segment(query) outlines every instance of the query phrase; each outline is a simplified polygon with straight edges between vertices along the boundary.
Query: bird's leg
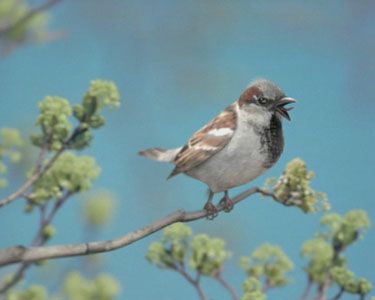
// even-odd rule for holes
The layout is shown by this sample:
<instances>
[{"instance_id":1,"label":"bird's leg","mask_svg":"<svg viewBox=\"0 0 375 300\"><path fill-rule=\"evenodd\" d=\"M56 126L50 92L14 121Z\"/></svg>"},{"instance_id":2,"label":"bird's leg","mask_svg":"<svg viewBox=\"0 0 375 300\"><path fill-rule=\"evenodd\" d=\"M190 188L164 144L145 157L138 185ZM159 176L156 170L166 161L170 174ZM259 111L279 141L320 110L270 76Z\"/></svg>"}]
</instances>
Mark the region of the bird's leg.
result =
<instances>
[{"instance_id":1,"label":"bird's leg","mask_svg":"<svg viewBox=\"0 0 375 300\"><path fill-rule=\"evenodd\" d=\"M224 191L224 196L221 200L219 204L222 206L223 206L223 210L226 212L230 212L233 209L234 205L233 201L230 198L228 194L228 190Z\"/></svg>"},{"instance_id":2,"label":"bird's leg","mask_svg":"<svg viewBox=\"0 0 375 300\"><path fill-rule=\"evenodd\" d=\"M208 211L207 212L207 219L211 220L215 218L218 214L218 211L216 207L212 202L213 197L214 193L210 190L209 189L209 194L208 199L205 205L204 206L204 210Z\"/></svg>"}]
</instances>

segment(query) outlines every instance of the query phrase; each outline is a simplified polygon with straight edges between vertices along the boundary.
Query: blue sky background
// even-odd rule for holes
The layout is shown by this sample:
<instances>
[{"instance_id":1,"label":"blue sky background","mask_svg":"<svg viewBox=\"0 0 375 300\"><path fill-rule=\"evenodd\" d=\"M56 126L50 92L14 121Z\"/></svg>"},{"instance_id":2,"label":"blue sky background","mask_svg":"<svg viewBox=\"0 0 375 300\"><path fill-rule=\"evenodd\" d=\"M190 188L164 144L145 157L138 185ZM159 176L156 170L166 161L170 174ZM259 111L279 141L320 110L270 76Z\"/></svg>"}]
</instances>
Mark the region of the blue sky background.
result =
<instances>
[{"instance_id":1,"label":"blue sky background","mask_svg":"<svg viewBox=\"0 0 375 300\"><path fill-rule=\"evenodd\" d=\"M115 81L121 92L123 104L120 110L108 114L108 124L96 134L91 148L84 152L95 156L103 171L94 188L111 189L117 196L117 210L111 225L101 231L99 239L109 239L138 228L179 208L190 210L201 209L206 199L204 184L181 175L170 181L165 180L172 166L143 159L136 155L138 150L152 146L173 147L183 144L190 135L237 98L248 83L254 78L265 77L276 81L289 95L299 100L291 114L292 122L285 122L286 147L282 157L275 167L251 184L231 191L231 196L251 186L262 185L267 177L279 175L287 162L296 157L302 157L317 174L313 187L328 194L334 211L344 213L350 209L363 208L375 221L374 198L374 175L375 105L373 87L375 71L375 3L371 1L225 1L199 0L181 1L118 1L64 1L52 10L51 29L65 32L64 38L47 44L22 47L0 61L0 80L1 126L8 126L30 131L37 113L37 102L47 95L59 95L77 103L92 79L103 78ZM303 262L299 257L300 245L316 232L321 214L306 215L296 209L283 207L269 200L253 197L239 204L230 214L222 214L212 222L202 220L190 224L196 233L201 232L224 238L233 255L225 268L225 276L239 290L245 275L238 265L239 256L248 254L265 241L280 244L296 264L293 286L269 292L269 299L298 299L304 285ZM159 270L147 263L144 257L148 245L161 236L156 234L131 246L105 255L107 271L117 277L122 285L121 299L196 299L195 291L178 274ZM23 215L21 201L0 210L0 247L24 243L31 239L30 228L36 227L37 215ZM369 279L375 284L375 251L374 230L370 229L366 238L347 251L352 271ZM59 232L52 244L81 242L82 232L78 198L70 200L55 220ZM227 294L213 281L204 279L204 285L212 300L228 299ZM43 282L40 272L28 272L27 282ZM74 264L79 261L70 258L59 261L61 265ZM0 193L6 195L11 189Z\"/></svg>"}]
</instances>

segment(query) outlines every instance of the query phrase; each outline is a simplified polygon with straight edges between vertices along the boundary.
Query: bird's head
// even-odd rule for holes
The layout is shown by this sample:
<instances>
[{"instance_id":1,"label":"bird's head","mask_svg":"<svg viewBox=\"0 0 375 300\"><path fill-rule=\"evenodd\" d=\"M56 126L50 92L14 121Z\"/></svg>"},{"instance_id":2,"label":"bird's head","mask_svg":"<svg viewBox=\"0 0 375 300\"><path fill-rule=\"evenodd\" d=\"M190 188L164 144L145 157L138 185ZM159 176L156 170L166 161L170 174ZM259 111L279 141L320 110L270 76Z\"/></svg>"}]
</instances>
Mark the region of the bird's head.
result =
<instances>
[{"instance_id":1,"label":"bird's head","mask_svg":"<svg viewBox=\"0 0 375 300\"><path fill-rule=\"evenodd\" d=\"M289 112L293 107L286 108L285 105L296 102L293 98L287 97L283 91L273 82L269 80L263 79L259 79L252 82L241 95L238 101L239 107L243 110L252 114L256 114L260 116L264 115L269 117L275 114L280 118L283 117L290 120Z\"/></svg>"}]
</instances>

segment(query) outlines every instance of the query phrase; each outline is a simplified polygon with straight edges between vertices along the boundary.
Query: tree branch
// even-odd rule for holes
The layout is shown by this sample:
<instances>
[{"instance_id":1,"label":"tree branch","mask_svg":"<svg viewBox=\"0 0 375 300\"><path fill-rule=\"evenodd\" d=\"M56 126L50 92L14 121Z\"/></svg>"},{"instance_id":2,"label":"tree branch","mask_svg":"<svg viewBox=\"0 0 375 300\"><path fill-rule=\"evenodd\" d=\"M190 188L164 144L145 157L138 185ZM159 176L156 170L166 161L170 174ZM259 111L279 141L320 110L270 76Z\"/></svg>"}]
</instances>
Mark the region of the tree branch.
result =
<instances>
[{"instance_id":1,"label":"tree branch","mask_svg":"<svg viewBox=\"0 0 375 300\"><path fill-rule=\"evenodd\" d=\"M330 278L327 274L326 280L323 283L319 285L316 296L312 299L315 300L326 300L326 295L330 282Z\"/></svg>"},{"instance_id":2,"label":"tree branch","mask_svg":"<svg viewBox=\"0 0 375 300\"><path fill-rule=\"evenodd\" d=\"M0 27L0 38L5 35L7 34L19 26L20 26L27 22L31 19L36 15L48 9L54 5L61 1L62 0L49 0L39 6L33 7L35 8L30 8L26 14L13 23L12 24L8 24L2 27Z\"/></svg>"},{"instance_id":3,"label":"tree branch","mask_svg":"<svg viewBox=\"0 0 375 300\"><path fill-rule=\"evenodd\" d=\"M345 247L341 244L336 245L332 240L332 247L334 251L332 260L332 264L327 270L325 275L325 279L318 287L317 293L313 300L326 300L326 295L332 280L330 273L330 268L336 264L339 258L341 253L345 250ZM339 299L344 291L339 291L339 292L334 299Z\"/></svg>"},{"instance_id":4,"label":"tree branch","mask_svg":"<svg viewBox=\"0 0 375 300\"><path fill-rule=\"evenodd\" d=\"M344 290L345 289L341 288L340 289L338 292L331 300L336 300L340 299L344 292Z\"/></svg>"},{"instance_id":5,"label":"tree branch","mask_svg":"<svg viewBox=\"0 0 375 300\"><path fill-rule=\"evenodd\" d=\"M140 229L131 232L123 236L111 240L103 241L98 241L86 243L65 245L61 245L41 247L30 247L18 246L7 248L0 250L0 266L8 265L23 262L31 262L46 259L50 259L74 256L80 256L111 251L125 247L154 233L162 229L167 226L177 222L190 222L207 217L207 212L203 210L192 212L187 212L180 209L171 214L164 217ZM256 187L247 190L241 193L232 199L235 205L248 197L256 193L260 193L260 189ZM223 210L223 206L219 204L216 208L219 212Z\"/></svg>"},{"instance_id":6,"label":"tree branch","mask_svg":"<svg viewBox=\"0 0 375 300\"><path fill-rule=\"evenodd\" d=\"M175 265L174 266L174 270L183 276L196 290L201 300L208 300L208 299L203 290L200 284L200 280L201 274L198 270L197 273L196 279L192 279L194 278L188 273L187 273L183 264L177 264Z\"/></svg>"},{"instance_id":7,"label":"tree branch","mask_svg":"<svg viewBox=\"0 0 375 300\"><path fill-rule=\"evenodd\" d=\"M308 276L307 283L302 295L301 294L300 300L307 300L311 290L313 283L310 277L311 276Z\"/></svg>"},{"instance_id":8,"label":"tree branch","mask_svg":"<svg viewBox=\"0 0 375 300\"><path fill-rule=\"evenodd\" d=\"M240 299L237 294L235 289L224 279L220 271L214 278L229 292L233 300L238 300Z\"/></svg>"},{"instance_id":9,"label":"tree branch","mask_svg":"<svg viewBox=\"0 0 375 300\"><path fill-rule=\"evenodd\" d=\"M45 227L49 225L52 221L57 212L65 202L72 194L68 191L65 195L56 201L50 213L46 217L46 204L40 206L40 221L38 230L31 244L33 246L40 246L44 245L47 241L44 235L44 231ZM18 283L23 277L28 268L32 265L32 262L22 262L18 269L15 272L10 280L0 287L0 298L1 300L1 295L5 294L8 290Z\"/></svg>"},{"instance_id":10,"label":"tree branch","mask_svg":"<svg viewBox=\"0 0 375 300\"><path fill-rule=\"evenodd\" d=\"M73 132L69 138L64 142L62 146L59 150L55 152L54 156L46 163L44 167L42 165L45 156L49 146L48 142L43 145L36 163L35 170L33 174L17 191L6 197L0 200L0 208L12 202L18 198L22 196L26 198L25 195L27 190L45 174L52 166L62 153L70 147L70 143L80 134L86 131L88 129L83 129L78 126Z\"/></svg>"},{"instance_id":11,"label":"tree branch","mask_svg":"<svg viewBox=\"0 0 375 300\"><path fill-rule=\"evenodd\" d=\"M18 198L24 195L28 189L46 173L66 148L62 147L59 151L56 152L52 158L48 161L44 167L43 169L41 166L41 162L39 163L43 158L45 154L46 149L42 148L36 165L34 174L16 191L10 195L0 200L0 208L4 206L9 204Z\"/></svg>"}]
</instances>

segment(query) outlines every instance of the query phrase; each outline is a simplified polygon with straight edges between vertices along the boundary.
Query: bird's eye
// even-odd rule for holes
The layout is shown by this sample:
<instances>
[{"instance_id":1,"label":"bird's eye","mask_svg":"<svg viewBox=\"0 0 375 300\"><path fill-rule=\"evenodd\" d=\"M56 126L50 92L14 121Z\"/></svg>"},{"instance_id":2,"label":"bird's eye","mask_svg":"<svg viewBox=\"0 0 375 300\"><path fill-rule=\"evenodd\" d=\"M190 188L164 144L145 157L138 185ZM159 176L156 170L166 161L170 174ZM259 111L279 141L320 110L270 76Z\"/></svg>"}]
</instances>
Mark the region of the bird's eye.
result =
<instances>
[{"instance_id":1,"label":"bird's eye","mask_svg":"<svg viewBox=\"0 0 375 300\"><path fill-rule=\"evenodd\" d=\"M258 103L262 105L264 105L268 103L268 99L263 97L261 97L258 99Z\"/></svg>"}]
</instances>

